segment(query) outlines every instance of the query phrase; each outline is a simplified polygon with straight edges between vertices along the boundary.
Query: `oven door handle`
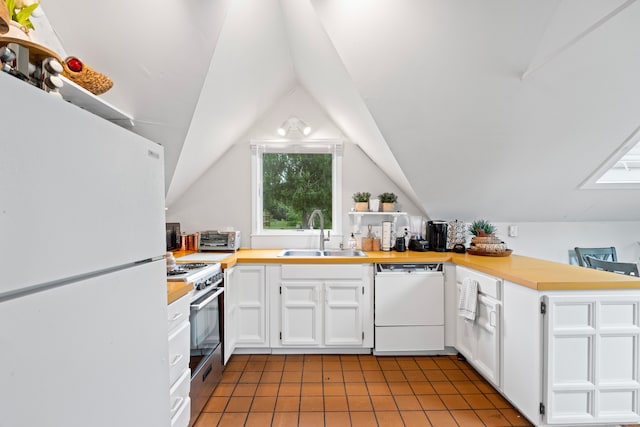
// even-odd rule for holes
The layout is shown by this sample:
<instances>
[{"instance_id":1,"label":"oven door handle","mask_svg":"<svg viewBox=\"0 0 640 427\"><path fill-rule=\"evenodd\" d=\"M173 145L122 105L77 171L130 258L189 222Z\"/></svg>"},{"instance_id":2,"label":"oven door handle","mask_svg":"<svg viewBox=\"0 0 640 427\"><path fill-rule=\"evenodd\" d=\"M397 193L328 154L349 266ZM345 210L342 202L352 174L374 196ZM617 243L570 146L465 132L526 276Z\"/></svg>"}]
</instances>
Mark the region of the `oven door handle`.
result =
<instances>
[{"instance_id":1,"label":"oven door handle","mask_svg":"<svg viewBox=\"0 0 640 427\"><path fill-rule=\"evenodd\" d=\"M205 307L207 305L212 301L219 296L224 292L224 288L217 288L217 290L213 292L212 291L212 295L208 297L203 301L197 304L191 304L190 306L191 310L198 311Z\"/></svg>"}]
</instances>

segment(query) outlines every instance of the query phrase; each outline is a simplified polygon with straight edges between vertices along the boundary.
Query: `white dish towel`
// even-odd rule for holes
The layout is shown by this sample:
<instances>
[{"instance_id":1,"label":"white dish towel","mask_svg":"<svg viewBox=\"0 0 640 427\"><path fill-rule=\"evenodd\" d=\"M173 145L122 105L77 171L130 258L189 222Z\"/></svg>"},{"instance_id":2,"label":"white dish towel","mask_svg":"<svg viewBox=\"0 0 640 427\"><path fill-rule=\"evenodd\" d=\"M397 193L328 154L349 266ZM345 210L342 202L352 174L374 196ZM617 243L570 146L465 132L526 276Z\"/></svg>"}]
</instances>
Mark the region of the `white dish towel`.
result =
<instances>
[{"instance_id":1,"label":"white dish towel","mask_svg":"<svg viewBox=\"0 0 640 427\"><path fill-rule=\"evenodd\" d=\"M460 297L458 303L458 315L469 320L474 321L476 316L478 292L478 282L470 278L465 278L462 282Z\"/></svg>"}]
</instances>

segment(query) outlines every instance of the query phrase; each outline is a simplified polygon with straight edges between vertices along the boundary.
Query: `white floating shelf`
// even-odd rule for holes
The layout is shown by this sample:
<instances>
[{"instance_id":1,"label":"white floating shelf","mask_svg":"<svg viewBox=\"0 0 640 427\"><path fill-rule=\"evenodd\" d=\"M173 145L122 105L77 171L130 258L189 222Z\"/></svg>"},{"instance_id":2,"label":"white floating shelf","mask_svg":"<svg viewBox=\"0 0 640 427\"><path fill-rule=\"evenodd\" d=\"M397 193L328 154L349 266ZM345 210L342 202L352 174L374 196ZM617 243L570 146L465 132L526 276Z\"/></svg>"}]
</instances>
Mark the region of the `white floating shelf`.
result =
<instances>
[{"instance_id":1,"label":"white floating shelf","mask_svg":"<svg viewBox=\"0 0 640 427\"><path fill-rule=\"evenodd\" d=\"M62 95L63 99L94 114L125 128L130 129L134 127L133 117L101 99L87 90L63 76L59 76L63 81L63 87L59 89L60 94Z\"/></svg>"},{"instance_id":2,"label":"white floating shelf","mask_svg":"<svg viewBox=\"0 0 640 427\"><path fill-rule=\"evenodd\" d=\"M394 216L407 215L407 212L396 212L398 211L390 212L381 212L363 211L365 212L359 211L349 211L348 214L351 215L367 215L390 216Z\"/></svg>"}]
</instances>

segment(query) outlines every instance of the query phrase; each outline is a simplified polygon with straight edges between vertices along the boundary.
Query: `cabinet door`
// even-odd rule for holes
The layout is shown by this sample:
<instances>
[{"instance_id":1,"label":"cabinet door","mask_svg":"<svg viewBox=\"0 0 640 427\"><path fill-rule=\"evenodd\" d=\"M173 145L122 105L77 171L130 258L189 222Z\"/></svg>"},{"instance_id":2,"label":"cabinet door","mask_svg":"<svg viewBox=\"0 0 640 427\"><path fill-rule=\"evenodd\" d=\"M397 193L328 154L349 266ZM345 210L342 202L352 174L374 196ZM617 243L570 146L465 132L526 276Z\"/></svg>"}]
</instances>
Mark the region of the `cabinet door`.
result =
<instances>
[{"instance_id":1,"label":"cabinet door","mask_svg":"<svg viewBox=\"0 0 640 427\"><path fill-rule=\"evenodd\" d=\"M364 336L363 323L363 310L362 310L364 291L364 284L360 281L351 281L335 282L325 282L324 319L324 344L329 346L334 345L338 346L351 345L362 346Z\"/></svg>"},{"instance_id":2,"label":"cabinet door","mask_svg":"<svg viewBox=\"0 0 640 427\"><path fill-rule=\"evenodd\" d=\"M224 305L224 343L224 364L226 364L236 348L236 323L237 304L235 296L235 279L236 267L232 267L224 271L225 292L223 293Z\"/></svg>"},{"instance_id":3,"label":"cabinet door","mask_svg":"<svg viewBox=\"0 0 640 427\"><path fill-rule=\"evenodd\" d=\"M474 323L460 316L456 312L456 344L455 346L458 351L470 361L472 358L472 349L474 338ZM456 301L459 301L461 290L461 285L457 284Z\"/></svg>"},{"instance_id":4,"label":"cabinet door","mask_svg":"<svg viewBox=\"0 0 640 427\"><path fill-rule=\"evenodd\" d=\"M474 328L474 338L475 344L473 354L473 361L477 370L496 386L500 387L500 314L500 304L494 299L480 294L478 297L477 313Z\"/></svg>"},{"instance_id":5,"label":"cabinet door","mask_svg":"<svg viewBox=\"0 0 640 427\"><path fill-rule=\"evenodd\" d=\"M618 424L637 423L640 419L640 366L639 362L640 346L640 295L626 295L571 297L567 296L544 296L547 312L545 319L545 381L546 423L551 424L588 423Z\"/></svg>"},{"instance_id":6,"label":"cabinet door","mask_svg":"<svg viewBox=\"0 0 640 427\"><path fill-rule=\"evenodd\" d=\"M318 281L282 281L280 289L281 295L281 341L282 345L298 346L317 346L321 344L321 312L319 308L321 299L322 282Z\"/></svg>"},{"instance_id":7,"label":"cabinet door","mask_svg":"<svg viewBox=\"0 0 640 427\"><path fill-rule=\"evenodd\" d=\"M240 266L236 267L234 282L234 293L237 305L237 310L235 330L236 342L237 347L264 347L268 346L267 328L267 302L264 265L256 266Z\"/></svg>"}]
</instances>

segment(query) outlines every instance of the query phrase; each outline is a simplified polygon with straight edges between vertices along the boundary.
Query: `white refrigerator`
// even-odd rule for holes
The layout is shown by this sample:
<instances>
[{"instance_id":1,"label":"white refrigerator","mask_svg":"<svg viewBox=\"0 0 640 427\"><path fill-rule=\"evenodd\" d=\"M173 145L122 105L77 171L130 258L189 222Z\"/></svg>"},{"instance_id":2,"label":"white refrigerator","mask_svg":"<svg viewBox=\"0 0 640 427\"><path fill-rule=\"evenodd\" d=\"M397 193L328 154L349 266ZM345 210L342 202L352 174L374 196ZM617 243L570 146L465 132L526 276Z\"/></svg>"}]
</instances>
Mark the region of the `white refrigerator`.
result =
<instances>
[{"instance_id":1,"label":"white refrigerator","mask_svg":"<svg viewBox=\"0 0 640 427\"><path fill-rule=\"evenodd\" d=\"M0 427L60 427L169 426L169 397L165 247L163 148L156 144L35 88L4 73L0 73L0 124L0 267Z\"/></svg>"}]
</instances>

